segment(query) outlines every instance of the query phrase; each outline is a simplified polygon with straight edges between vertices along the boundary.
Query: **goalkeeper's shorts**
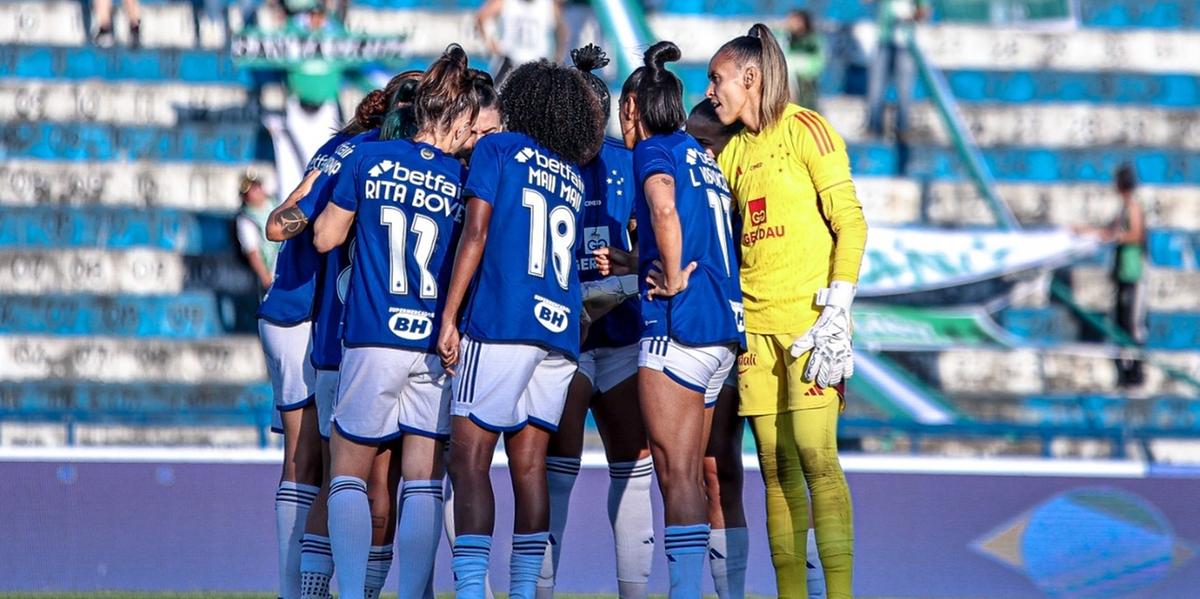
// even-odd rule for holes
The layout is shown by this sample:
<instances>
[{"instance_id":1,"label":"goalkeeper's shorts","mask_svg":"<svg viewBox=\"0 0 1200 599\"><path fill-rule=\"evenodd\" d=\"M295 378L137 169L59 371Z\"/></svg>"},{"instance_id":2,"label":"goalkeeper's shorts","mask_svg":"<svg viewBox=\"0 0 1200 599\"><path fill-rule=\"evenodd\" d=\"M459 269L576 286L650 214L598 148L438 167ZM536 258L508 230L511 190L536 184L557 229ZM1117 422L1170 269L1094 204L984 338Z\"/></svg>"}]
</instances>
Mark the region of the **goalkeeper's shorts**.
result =
<instances>
[{"instance_id":1,"label":"goalkeeper's shorts","mask_svg":"<svg viewBox=\"0 0 1200 599\"><path fill-rule=\"evenodd\" d=\"M746 417L780 413L797 410L825 407L831 401L840 401L845 386L841 384L828 388L822 388L802 378L809 356L809 352L795 359L790 354L791 343L801 334L759 334L746 332L747 351L737 358L737 373L739 397L739 415Z\"/></svg>"}]
</instances>

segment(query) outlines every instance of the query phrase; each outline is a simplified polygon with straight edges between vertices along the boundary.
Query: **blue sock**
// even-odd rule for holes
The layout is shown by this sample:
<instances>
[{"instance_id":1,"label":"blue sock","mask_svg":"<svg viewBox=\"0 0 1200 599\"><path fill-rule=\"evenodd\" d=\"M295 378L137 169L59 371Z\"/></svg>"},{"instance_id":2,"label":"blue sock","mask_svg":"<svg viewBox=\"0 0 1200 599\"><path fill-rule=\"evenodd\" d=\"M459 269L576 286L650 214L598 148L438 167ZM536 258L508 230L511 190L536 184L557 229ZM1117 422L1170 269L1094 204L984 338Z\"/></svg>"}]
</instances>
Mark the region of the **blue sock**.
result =
<instances>
[{"instance_id":1,"label":"blue sock","mask_svg":"<svg viewBox=\"0 0 1200 599\"><path fill-rule=\"evenodd\" d=\"M393 544L376 546L372 545L370 549L364 588L364 598L369 599L377 599L386 581L393 559Z\"/></svg>"},{"instance_id":2,"label":"blue sock","mask_svg":"<svg viewBox=\"0 0 1200 599\"><path fill-rule=\"evenodd\" d=\"M491 537L487 535L458 535L454 541L452 563L452 570L455 578L456 596L465 599L485 599L485 581L488 569L491 544Z\"/></svg>"},{"instance_id":3,"label":"blue sock","mask_svg":"<svg viewBox=\"0 0 1200 599\"><path fill-rule=\"evenodd\" d=\"M328 525L334 564L341 598L358 599L364 596L372 532L371 517L365 482L357 477L339 476L332 479L328 499Z\"/></svg>"},{"instance_id":4,"label":"blue sock","mask_svg":"<svg viewBox=\"0 0 1200 599\"><path fill-rule=\"evenodd\" d=\"M545 557L549 536L549 531L542 531L533 533L513 535L512 552L510 566L510 599L535 599L536 587Z\"/></svg>"},{"instance_id":5,"label":"blue sock","mask_svg":"<svg viewBox=\"0 0 1200 599\"><path fill-rule=\"evenodd\" d=\"M399 572L399 599L423 599L432 578L436 555L442 531L443 507L442 480L416 480L403 482L401 499L400 518L395 542L398 552L406 562Z\"/></svg>"},{"instance_id":6,"label":"blue sock","mask_svg":"<svg viewBox=\"0 0 1200 599\"><path fill-rule=\"evenodd\" d=\"M665 530L664 546L668 562L668 569L670 581L669 599L701 599L703 567L707 557L710 531L709 524L667 526Z\"/></svg>"}]
</instances>

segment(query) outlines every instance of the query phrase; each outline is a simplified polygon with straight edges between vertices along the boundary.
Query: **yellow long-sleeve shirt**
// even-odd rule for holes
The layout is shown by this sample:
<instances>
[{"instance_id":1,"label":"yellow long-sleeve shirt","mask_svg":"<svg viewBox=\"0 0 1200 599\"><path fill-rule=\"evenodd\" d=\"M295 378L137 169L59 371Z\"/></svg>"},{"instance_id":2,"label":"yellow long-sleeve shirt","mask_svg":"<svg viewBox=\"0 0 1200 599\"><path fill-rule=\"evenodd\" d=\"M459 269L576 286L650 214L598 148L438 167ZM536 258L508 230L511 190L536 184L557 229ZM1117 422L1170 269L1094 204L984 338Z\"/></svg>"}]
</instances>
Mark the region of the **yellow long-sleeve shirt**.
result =
<instances>
[{"instance_id":1,"label":"yellow long-sleeve shirt","mask_svg":"<svg viewBox=\"0 0 1200 599\"><path fill-rule=\"evenodd\" d=\"M719 155L719 163L733 191L740 216L741 279L747 332L764 334L803 333L814 323L821 310L814 304L816 292L836 279L856 284L868 229L850 175L849 159L843 139L818 113L789 103L779 122L755 135L745 129L734 137Z\"/></svg>"}]
</instances>

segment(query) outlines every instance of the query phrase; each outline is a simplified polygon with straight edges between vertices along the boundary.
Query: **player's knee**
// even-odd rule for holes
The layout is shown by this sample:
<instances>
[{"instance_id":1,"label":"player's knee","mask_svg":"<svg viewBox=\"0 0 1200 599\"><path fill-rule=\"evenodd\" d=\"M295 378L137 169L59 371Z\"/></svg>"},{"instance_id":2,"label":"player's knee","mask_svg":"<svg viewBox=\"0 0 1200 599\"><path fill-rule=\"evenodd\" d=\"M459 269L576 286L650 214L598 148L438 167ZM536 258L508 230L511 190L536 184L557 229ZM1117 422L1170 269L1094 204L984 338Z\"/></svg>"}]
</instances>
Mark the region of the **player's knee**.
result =
<instances>
[{"instance_id":1,"label":"player's knee","mask_svg":"<svg viewBox=\"0 0 1200 599\"><path fill-rule=\"evenodd\" d=\"M811 486L818 483L827 483L842 479L844 475L836 448L800 448L800 459L803 466L803 474Z\"/></svg>"}]
</instances>

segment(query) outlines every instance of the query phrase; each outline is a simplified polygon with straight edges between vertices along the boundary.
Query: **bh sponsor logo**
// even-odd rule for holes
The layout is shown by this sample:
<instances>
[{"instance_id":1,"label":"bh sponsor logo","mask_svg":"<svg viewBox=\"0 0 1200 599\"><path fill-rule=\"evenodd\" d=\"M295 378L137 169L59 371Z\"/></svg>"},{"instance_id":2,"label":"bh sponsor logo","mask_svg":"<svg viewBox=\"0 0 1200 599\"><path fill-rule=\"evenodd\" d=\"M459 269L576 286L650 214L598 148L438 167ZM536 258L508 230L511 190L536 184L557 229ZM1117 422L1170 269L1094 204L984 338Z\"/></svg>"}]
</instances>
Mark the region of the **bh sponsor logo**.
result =
<instances>
[{"instance_id":1,"label":"bh sponsor logo","mask_svg":"<svg viewBox=\"0 0 1200 599\"><path fill-rule=\"evenodd\" d=\"M389 308L390 317L388 321L388 326L392 333L402 339L416 341L426 339L432 334L432 313L396 308Z\"/></svg>"},{"instance_id":2,"label":"bh sponsor logo","mask_svg":"<svg viewBox=\"0 0 1200 599\"><path fill-rule=\"evenodd\" d=\"M560 333L566 330L569 323L568 320L570 310L565 306L539 295L535 295L534 298L536 302L533 308L534 315L538 322L545 328L553 333Z\"/></svg>"}]
</instances>

